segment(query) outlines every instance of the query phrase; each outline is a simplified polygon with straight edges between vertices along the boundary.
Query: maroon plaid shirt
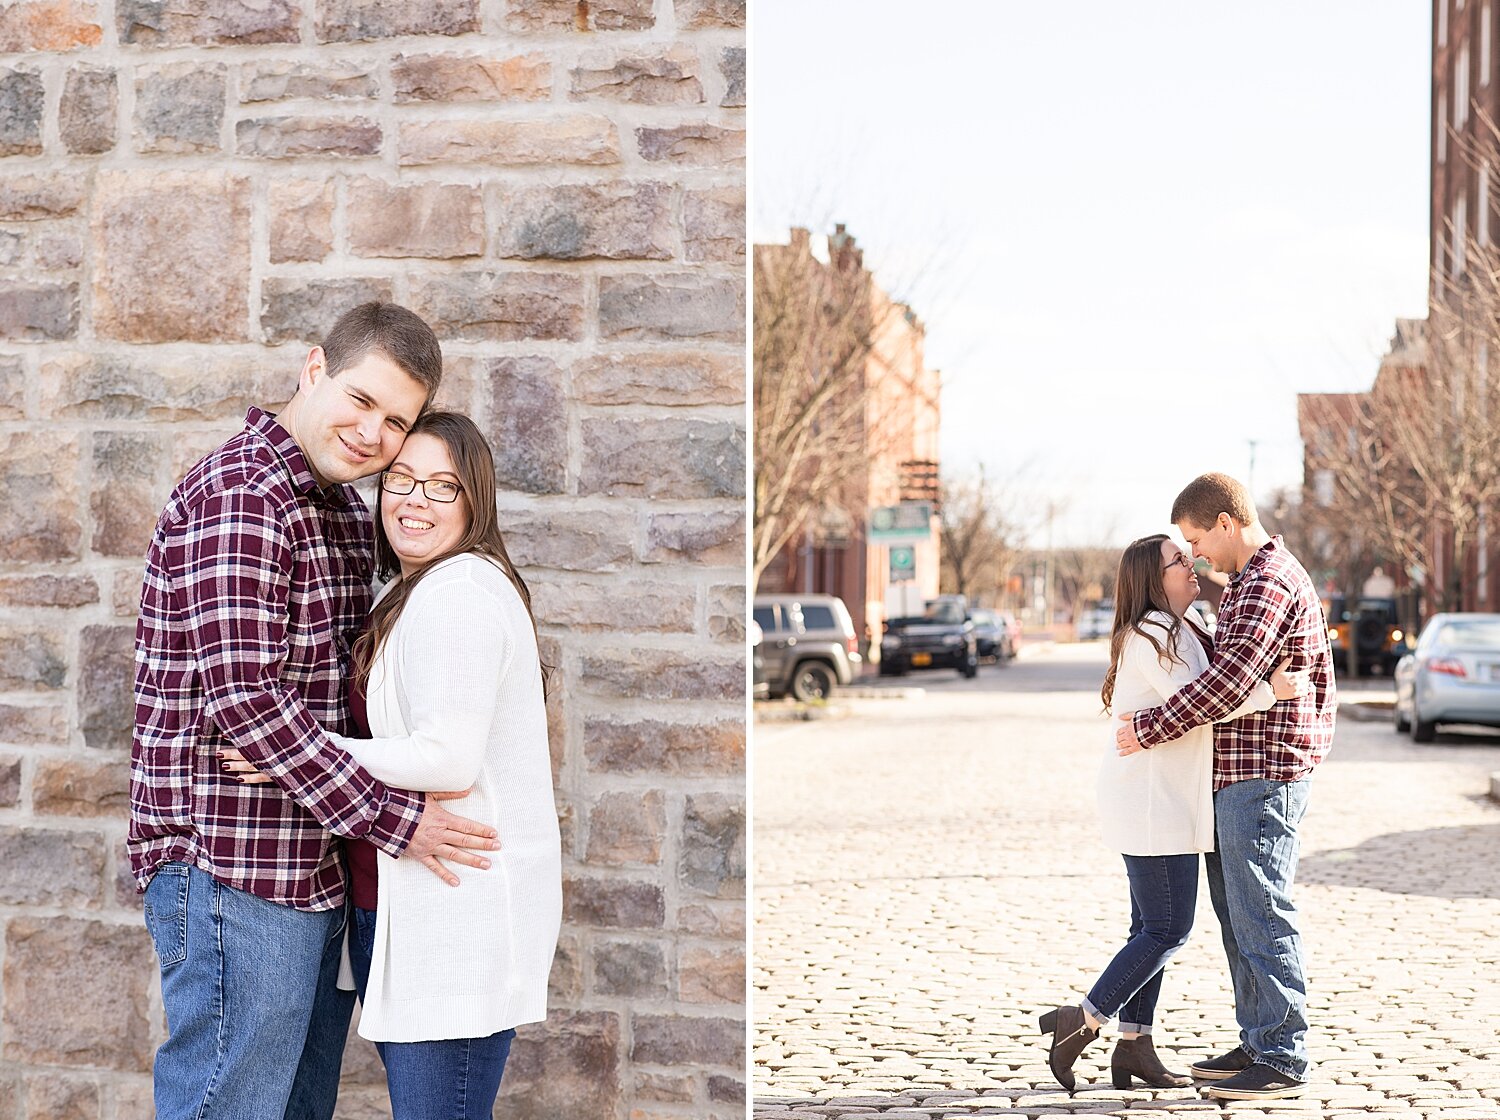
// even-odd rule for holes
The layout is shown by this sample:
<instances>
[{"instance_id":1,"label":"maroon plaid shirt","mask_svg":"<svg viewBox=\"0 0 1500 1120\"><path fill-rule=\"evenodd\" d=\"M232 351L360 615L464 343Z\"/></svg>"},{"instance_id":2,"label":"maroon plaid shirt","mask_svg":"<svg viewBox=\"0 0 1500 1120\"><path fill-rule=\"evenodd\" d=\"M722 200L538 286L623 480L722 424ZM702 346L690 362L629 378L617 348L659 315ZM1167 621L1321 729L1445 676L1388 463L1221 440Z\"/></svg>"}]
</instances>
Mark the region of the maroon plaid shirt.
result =
<instances>
[{"instance_id":1,"label":"maroon plaid shirt","mask_svg":"<svg viewBox=\"0 0 1500 1120\"><path fill-rule=\"evenodd\" d=\"M141 891L161 863L174 859L195 865L225 884L300 910L324 910L343 904L345 885L339 849L331 835L365 837L394 855L406 847L423 809L422 795L381 786L327 738L323 731L348 732L345 666L371 603L372 531L368 509L351 486L320 489L295 441L270 415L252 407L244 430L196 465L175 488L158 522L148 553L136 640L135 713L128 850ZM223 771L214 752L232 745L274 781L244 786Z\"/></svg>"},{"instance_id":2,"label":"maroon plaid shirt","mask_svg":"<svg viewBox=\"0 0 1500 1120\"><path fill-rule=\"evenodd\" d=\"M1331 749L1337 704L1332 658L1322 609L1313 582L1277 536L1260 548L1229 585L1221 601L1211 667L1161 706L1136 712L1132 724L1143 746L1150 747L1179 737L1191 728L1220 718L1240 706L1258 680L1266 679L1285 656L1292 656L1291 670L1311 670L1312 691L1301 697L1276 703L1270 710L1214 725L1214 790L1248 779L1290 781L1306 777Z\"/></svg>"}]
</instances>

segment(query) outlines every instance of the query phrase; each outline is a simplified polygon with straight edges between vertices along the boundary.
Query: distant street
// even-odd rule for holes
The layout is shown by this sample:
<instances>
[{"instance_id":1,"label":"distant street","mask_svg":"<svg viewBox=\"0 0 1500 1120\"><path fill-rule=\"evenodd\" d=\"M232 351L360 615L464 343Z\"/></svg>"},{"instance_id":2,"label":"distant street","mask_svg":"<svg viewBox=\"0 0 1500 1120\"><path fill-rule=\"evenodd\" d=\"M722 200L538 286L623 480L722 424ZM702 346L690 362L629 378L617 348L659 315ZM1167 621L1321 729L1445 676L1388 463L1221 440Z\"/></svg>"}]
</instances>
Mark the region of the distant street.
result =
<instances>
[{"instance_id":1,"label":"distant street","mask_svg":"<svg viewBox=\"0 0 1500 1120\"><path fill-rule=\"evenodd\" d=\"M847 718L756 725L754 742L754 1083L757 1120L878 1113L891 1120L978 1115L1102 1115L1157 1120L1180 1111L1218 1110L1192 1089L1115 1091L1108 1082L1109 1035L1079 1060L1080 1094L1072 1100L1050 1079L1035 1012L1078 999L1119 943L1128 924L1128 899L1121 860L1100 843L1094 821L1094 774L1108 724L1098 713L1104 646L1054 646L965 682L951 671L919 673L881 685L927 689L925 697L850 700ZM1385 723L1344 720L1332 756L1315 777L1298 886L1309 959L1314 1076L1304 1099L1234 1107L1257 1115L1347 1120L1371 1114L1439 1120L1500 1119L1500 810L1484 796L1490 771L1500 769L1500 737L1445 733L1435 745L1418 747ZM1174 1068L1235 1045L1234 1019L1218 931L1204 888L1194 938L1170 965L1157 1022L1157 1046Z\"/></svg>"}]
</instances>

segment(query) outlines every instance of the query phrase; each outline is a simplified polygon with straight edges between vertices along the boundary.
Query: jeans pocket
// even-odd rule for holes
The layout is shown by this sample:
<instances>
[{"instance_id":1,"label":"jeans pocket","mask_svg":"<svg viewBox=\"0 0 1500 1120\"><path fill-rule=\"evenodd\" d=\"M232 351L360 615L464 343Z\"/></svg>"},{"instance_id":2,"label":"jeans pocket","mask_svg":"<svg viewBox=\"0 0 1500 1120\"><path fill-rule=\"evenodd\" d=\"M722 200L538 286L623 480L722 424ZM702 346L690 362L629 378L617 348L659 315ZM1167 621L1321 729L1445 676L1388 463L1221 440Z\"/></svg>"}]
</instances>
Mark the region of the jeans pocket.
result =
<instances>
[{"instance_id":1,"label":"jeans pocket","mask_svg":"<svg viewBox=\"0 0 1500 1120\"><path fill-rule=\"evenodd\" d=\"M170 862L159 867L147 887L144 900L145 922L163 969L181 962L187 956L187 904L189 869L184 863Z\"/></svg>"}]
</instances>

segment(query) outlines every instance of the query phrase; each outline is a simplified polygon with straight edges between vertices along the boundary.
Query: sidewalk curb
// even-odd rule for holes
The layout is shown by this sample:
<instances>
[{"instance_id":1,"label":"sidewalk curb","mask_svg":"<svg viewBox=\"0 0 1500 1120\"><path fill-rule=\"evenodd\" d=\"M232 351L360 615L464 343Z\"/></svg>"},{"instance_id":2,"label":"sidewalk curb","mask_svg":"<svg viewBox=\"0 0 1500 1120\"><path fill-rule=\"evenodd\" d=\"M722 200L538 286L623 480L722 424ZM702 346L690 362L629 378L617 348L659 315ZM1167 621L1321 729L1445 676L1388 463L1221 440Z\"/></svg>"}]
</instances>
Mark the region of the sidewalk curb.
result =
<instances>
[{"instance_id":1,"label":"sidewalk curb","mask_svg":"<svg viewBox=\"0 0 1500 1120\"><path fill-rule=\"evenodd\" d=\"M1489 793L1489 797L1495 801L1500 802L1500 772L1495 772L1490 774Z\"/></svg>"},{"instance_id":2,"label":"sidewalk curb","mask_svg":"<svg viewBox=\"0 0 1500 1120\"><path fill-rule=\"evenodd\" d=\"M1341 702L1338 707L1338 718L1359 722L1387 722L1392 720L1393 703L1385 701L1373 701L1371 702Z\"/></svg>"}]
</instances>

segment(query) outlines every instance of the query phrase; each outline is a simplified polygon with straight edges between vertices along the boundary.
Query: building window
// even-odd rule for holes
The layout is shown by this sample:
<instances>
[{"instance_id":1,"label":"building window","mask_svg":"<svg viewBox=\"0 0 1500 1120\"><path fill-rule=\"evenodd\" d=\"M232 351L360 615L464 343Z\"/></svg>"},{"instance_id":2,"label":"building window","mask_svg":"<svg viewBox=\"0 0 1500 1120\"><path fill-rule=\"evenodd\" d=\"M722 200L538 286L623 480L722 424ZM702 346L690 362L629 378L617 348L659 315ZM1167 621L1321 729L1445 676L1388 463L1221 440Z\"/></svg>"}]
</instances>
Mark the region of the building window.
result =
<instances>
[{"instance_id":1,"label":"building window","mask_svg":"<svg viewBox=\"0 0 1500 1120\"><path fill-rule=\"evenodd\" d=\"M1453 113L1455 131L1462 131L1468 119L1470 101L1469 52L1468 44L1466 41L1459 50L1453 78L1454 90L1454 100Z\"/></svg>"},{"instance_id":2,"label":"building window","mask_svg":"<svg viewBox=\"0 0 1500 1120\"><path fill-rule=\"evenodd\" d=\"M1460 194L1455 204L1452 220L1452 240L1450 252L1450 276L1457 277L1464 272L1466 264L1467 208L1465 195Z\"/></svg>"},{"instance_id":3,"label":"building window","mask_svg":"<svg viewBox=\"0 0 1500 1120\"><path fill-rule=\"evenodd\" d=\"M1438 0L1437 31L1438 47L1447 46L1447 0Z\"/></svg>"},{"instance_id":4,"label":"building window","mask_svg":"<svg viewBox=\"0 0 1500 1120\"><path fill-rule=\"evenodd\" d=\"M1319 469L1314 476L1314 495L1316 504L1323 509L1332 506L1335 496L1335 479L1334 472L1330 469Z\"/></svg>"},{"instance_id":5,"label":"building window","mask_svg":"<svg viewBox=\"0 0 1500 1120\"><path fill-rule=\"evenodd\" d=\"M1478 601L1480 605L1486 604L1488 600L1487 590L1488 578L1488 553L1487 510L1482 506L1479 511L1477 536L1478 574Z\"/></svg>"},{"instance_id":6,"label":"building window","mask_svg":"<svg viewBox=\"0 0 1500 1120\"><path fill-rule=\"evenodd\" d=\"M1483 161L1479 170L1476 212L1476 238L1480 246L1488 246L1490 242L1489 235L1490 205L1489 195L1490 165L1488 161Z\"/></svg>"},{"instance_id":7,"label":"building window","mask_svg":"<svg viewBox=\"0 0 1500 1120\"><path fill-rule=\"evenodd\" d=\"M1437 158L1440 163L1444 162L1446 158L1447 140L1447 99L1445 90L1439 93L1435 126L1437 134Z\"/></svg>"},{"instance_id":8,"label":"building window","mask_svg":"<svg viewBox=\"0 0 1500 1120\"><path fill-rule=\"evenodd\" d=\"M1490 84L1492 26L1491 19L1491 6L1492 0L1486 0L1481 8L1480 23L1480 72L1479 79L1481 88L1486 87Z\"/></svg>"}]
</instances>

